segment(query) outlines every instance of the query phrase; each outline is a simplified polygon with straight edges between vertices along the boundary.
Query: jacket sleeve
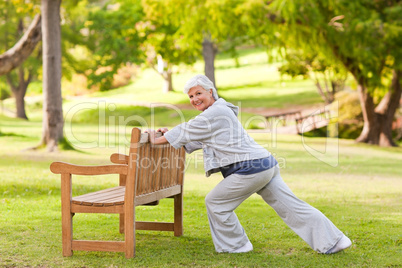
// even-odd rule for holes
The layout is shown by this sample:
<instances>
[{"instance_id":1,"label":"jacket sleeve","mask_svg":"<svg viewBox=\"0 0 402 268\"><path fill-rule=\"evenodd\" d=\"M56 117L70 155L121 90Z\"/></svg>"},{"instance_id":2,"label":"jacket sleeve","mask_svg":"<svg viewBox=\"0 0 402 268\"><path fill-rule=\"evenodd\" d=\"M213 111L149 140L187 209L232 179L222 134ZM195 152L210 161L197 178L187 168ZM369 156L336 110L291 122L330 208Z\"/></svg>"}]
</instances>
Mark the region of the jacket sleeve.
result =
<instances>
[{"instance_id":1,"label":"jacket sleeve","mask_svg":"<svg viewBox=\"0 0 402 268\"><path fill-rule=\"evenodd\" d=\"M201 144L205 141L211 138L213 134L213 125L211 121L201 114L195 118L187 122L181 124L173 128L169 131L164 134L164 135L167 140L173 147L177 149L188 145L187 149L191 152L197 149L202 148Z\"/></svg>"},{"instance_id":2,"label":"jacket sleeve","mask_svg":"<svg viewBox=\"0 0 402 268\"><path fill-rule=\"evenodd\" d=\"M195 142L190 142L185 145L184 146L185 151L189 154L197 150L202 149L202 143L197 141L193 141Z\"/></svg>"}]
</instances>

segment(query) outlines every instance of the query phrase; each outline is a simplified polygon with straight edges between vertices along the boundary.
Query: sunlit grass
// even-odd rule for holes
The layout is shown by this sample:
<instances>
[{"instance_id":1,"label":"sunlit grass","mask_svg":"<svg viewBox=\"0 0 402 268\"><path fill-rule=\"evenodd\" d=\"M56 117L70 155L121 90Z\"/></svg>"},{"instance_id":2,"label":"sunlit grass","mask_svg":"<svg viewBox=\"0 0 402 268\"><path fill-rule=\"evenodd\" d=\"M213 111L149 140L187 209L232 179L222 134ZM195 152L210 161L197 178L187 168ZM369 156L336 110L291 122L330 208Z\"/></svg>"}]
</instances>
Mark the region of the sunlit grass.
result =
<instances>
[{"instance_id":1,"label":"sunlit grass","mask_svg":"<svg viewBox=\"0 0 402 268\"><path fill-rule=\"evenodd\" d=\"M179 266L212 267L400 267L402 213L400 212L402 181L399 165L402 159L402 150L398 148L383 149L373 146L356 144L346 140L339 140L339 164L334 168L307 152L306 146L317 148L326 142L323 138L306 138L303 143L300 136L280 135L274 141L269 133L251 134L254 139L267 148L283 161L282 176L295 194L319 209L353 240L353 247L342 253L331 256L317 254L286 226L275 213L256 194L245 201L236 211L239 218L254 246L254 252L238 255L214 253L203 198L222 178L217 174L205 179L201 154L188 155L184 191L184 236L178 238L169 233L137 231L137 257L127 261L122 253L97 252L75 252L72 258L63 258L61 254L60 178L49 171L49 164L54 161L63 161L81 164L107 163L109 154L115 152L117 143L78 151L65 151L54 154L23 150L39 140L41 127L40 123L9 120L0 120L1 137L0 168L0 266L83 267L175 267ZM75 217L75 238L123 240L117 229L118 220L116 215L92 215L80 214ZM142 207L136 210L140 220L172 220L172 200L163 200L158 207ZM76 177L74 190L76 194L116 185L117 177L86 178ZM74 126L77 133L85 133L89 140L96 140L99 136L97 125L78 125Z\"/></svg>"},{"instance_id":2,"label":"sunlit grass","mask_svg":"<svg viewBox=\"0 0 402 268\"><path fill-rule=\"evenodd\" d=\"M49 154L43 150L33 151L26 149L38 145L42 132L40 98L32 99L27 108L30 122L0 115L0 267L260 267L401 267L402 223L401 203L402 177L400 166L402 155L402 148L381 148L364 144L356 144L351 140L303 137L296 135L281 135L269 132L251 133L254 139L274 154L280 163L283 178L297 196L319 209L353 240L353 246L345 252L330 256L317 254L285 225L272 209L265 204L258 195L253 195L235 211L254 246L254 251L246 254L216 254L212 243L204 203L205 196L222 178L218 174L205 179L201 151L187 156L184 192L184 236L177 238L170 233L137 231L137 257L128 261L122 253L99 252L75 252L72 258L62 258L61 249L60 178L49 171L49 164L55 160L79 164L109 164L109 155L115 152L126 153L128 146L128 133L133 124L118 125L120 116L126 119L139 114L151 127L149 110L135 106L147 103L188 104L188 99L181 91L188 78L203 71L203 64L198 62L191 68L183 68L173 78L175 92L161 95L162 79L155 71L149 69L142 71L133 84L114 90L76 98L65 96L64 111L66 117L65 136L76 149ZM217 84L220 95L243 108L263 107L276 108L308 106L321 102L313 84L307 80L291 80L279 77L275 65L268 64L265 51L254 49L240 52L240 68L235 68L234 60L226 55L220 55L217 60ZM81 215L75 216L75 238L122 240L122 235L118 233L118 220L116 215ZM118 177L74 177L74 195L116 185ZM162 200L159 206L137 208L139 220L172 220L172 200ZM171 114L176 110L158 110L155 127L176 125L181 120ZM182 112L185 121L196 115L197 111L188 110ZM87 103L86 113L75 113L75 108ZM244 113L240 116L243 126L252 115ZM13 100L6 100L4 106L13 109Z\"/></svg>"}]
</instances>

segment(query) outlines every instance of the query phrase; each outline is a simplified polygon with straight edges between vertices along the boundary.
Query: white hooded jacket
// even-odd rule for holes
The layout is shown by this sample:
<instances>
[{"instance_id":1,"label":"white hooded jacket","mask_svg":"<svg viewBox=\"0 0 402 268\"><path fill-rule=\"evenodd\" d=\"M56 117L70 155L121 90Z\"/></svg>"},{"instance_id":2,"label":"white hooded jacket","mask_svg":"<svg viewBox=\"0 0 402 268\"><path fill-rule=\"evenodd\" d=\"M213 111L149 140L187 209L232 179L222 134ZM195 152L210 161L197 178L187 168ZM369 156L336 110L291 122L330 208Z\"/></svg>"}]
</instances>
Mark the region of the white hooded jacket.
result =
<instances>
[{"instance_id":1,"label":"white hooded jacket","mask_svg":"<svg viewBox=\"0 0 402 268\"><path fill-rule=\"evenodd\" d=\"M242 126L237 117L238 113L238 107L220 98L200 114L190 121L180 124L164 134L168 142L176 149L184 147L187 153L203 148L204 167L207 178L213 173L220 172L219 168L225 166L235 163L248 160L264 158L270 156L269 152L253 140L247 133Z\"/></svg>"}]
</instances>

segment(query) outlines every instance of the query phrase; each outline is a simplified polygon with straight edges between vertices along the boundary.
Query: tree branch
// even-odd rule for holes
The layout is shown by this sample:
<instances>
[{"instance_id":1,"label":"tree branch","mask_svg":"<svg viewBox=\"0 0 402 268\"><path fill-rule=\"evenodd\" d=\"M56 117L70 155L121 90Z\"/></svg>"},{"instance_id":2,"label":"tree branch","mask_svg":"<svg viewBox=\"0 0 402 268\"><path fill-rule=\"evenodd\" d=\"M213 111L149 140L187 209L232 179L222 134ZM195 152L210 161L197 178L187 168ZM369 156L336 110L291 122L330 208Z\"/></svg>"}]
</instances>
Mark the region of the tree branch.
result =
<instances>
[{"instance_id":1,"label":"tree branch","mask_svg":"<svg viewBox=\"0 0 402 268\"><path fill-rule=\"evenodd\" d=\"M6 74L20 65L28 58L35 48L38 42L42 39L41 26L41 15L36 15L34 19L30 25L28 29L22 37L12 48L8 50L0 56L0 75Z\"/></svg>"}]
</instances>

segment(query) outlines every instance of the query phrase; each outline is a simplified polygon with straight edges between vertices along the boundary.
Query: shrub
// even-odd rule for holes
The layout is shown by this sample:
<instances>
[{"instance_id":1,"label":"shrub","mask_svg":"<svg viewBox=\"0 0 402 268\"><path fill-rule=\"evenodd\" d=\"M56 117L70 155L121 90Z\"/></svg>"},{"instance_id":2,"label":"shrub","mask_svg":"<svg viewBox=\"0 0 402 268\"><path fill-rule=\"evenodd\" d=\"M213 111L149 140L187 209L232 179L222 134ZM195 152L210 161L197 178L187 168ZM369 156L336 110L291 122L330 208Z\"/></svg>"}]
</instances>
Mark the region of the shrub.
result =
<instances>
[{"instance_id":1,"label":"shrub","mask_svg":"<svg viewBox=\"0 0 402 268\"><path fill-rule=\"evenodd\" d=\"M334 102L331 108L335 109L336 103L338 104L338 116L337 120L338 126L338 130L334 129L334 127L330 127L329 131L331 136L338 136L339 138L352 139L356 139L360 135L363 125L363 118L359 98L357 92L349 91L341 91L336 94L335 98L337 102ZM337 131L337 135L333 133Z\"/></svg>"},{"instance_id":2,"label":"shrub","mask_svg":"<svg viewBox=\"0 0 402 268\"><path fill-rule=\"evenodd\" d=\"M1 87L0 90L0 100L4 100L11 97L10 91L5 88Z\"/></svg>"}]
</instances>

